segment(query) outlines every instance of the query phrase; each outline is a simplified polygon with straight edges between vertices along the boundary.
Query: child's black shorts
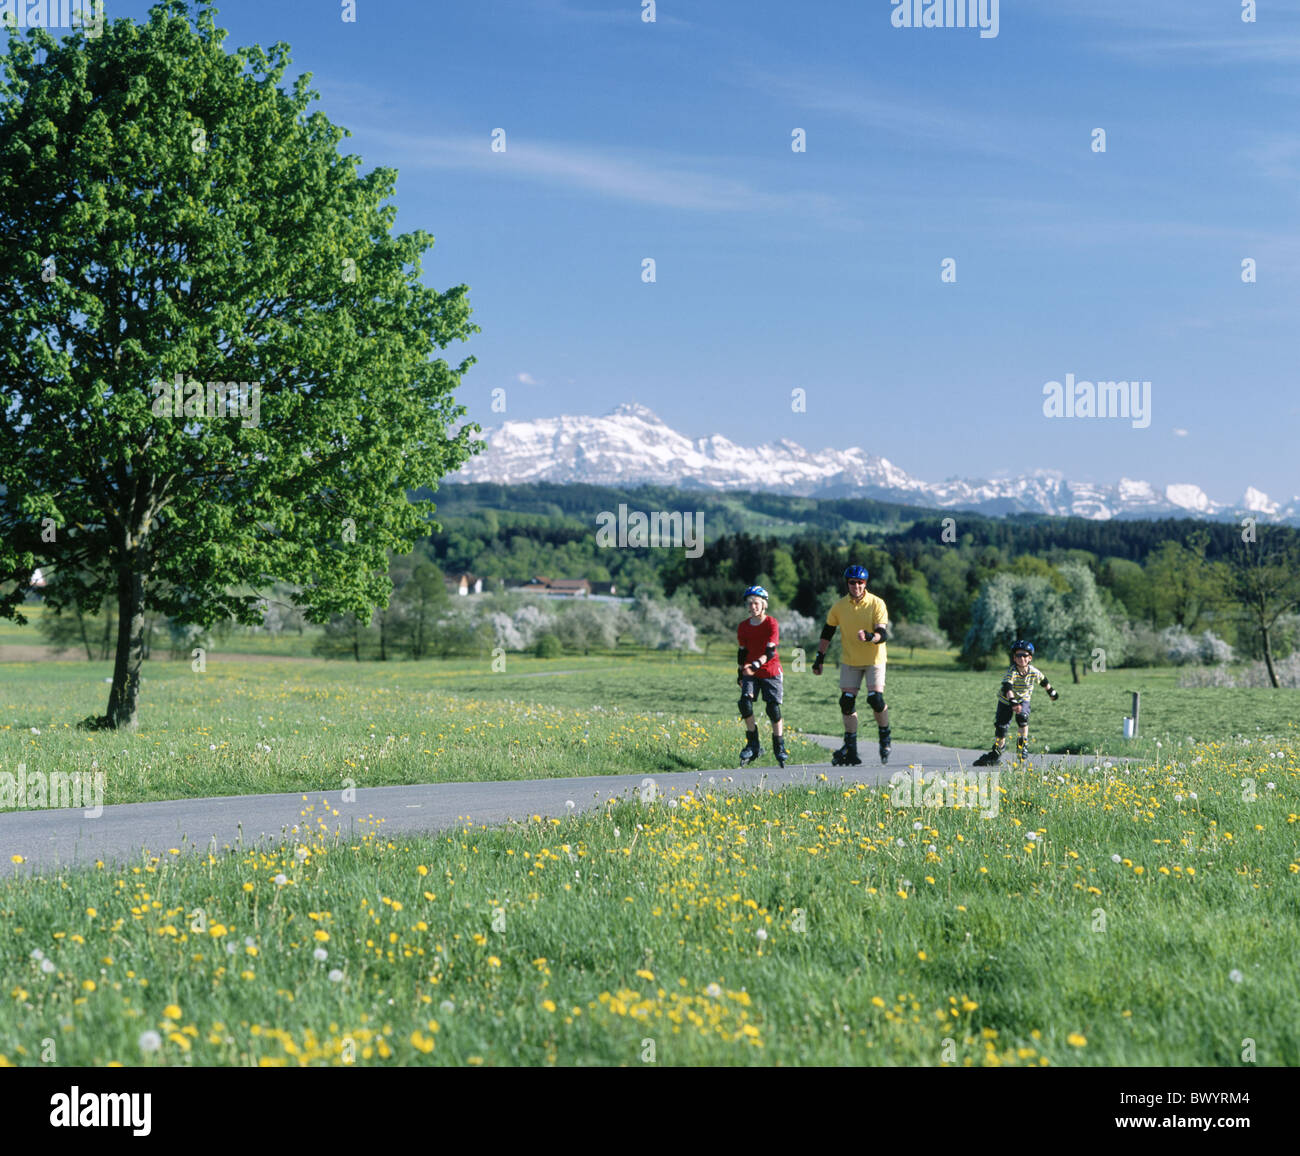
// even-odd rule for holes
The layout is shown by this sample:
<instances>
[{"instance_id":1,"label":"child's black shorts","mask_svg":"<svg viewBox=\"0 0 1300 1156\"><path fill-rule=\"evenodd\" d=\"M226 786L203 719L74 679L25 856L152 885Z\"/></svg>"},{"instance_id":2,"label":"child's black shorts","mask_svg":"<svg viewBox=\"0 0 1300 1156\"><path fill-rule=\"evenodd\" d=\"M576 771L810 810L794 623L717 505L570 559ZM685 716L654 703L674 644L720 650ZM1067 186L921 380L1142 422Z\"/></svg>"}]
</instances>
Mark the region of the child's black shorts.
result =
<instances>
[{"instance_id":1,"label":"child's black shorts","mask_svg":"<svg viewBox=\"0 0 1300 1156\"><path fill-rule=\"evenodd\" d=\"M783 700L783 677L765 678L741 678L740 685L741 696L753 699L757 698L760 691L765 703L781 704Z\"/></svg>"},{"instance_id":2,"label":"child's black shorts","mask_svg":"<svg viewBox=\"0 0 1300 1156\"><path fill-rule=\"evenodd\" d=\"M1000 699L997 704L997 711L995 719L995 727L1006 727L1016 716L1016 712L1011 704ZM1023 714L1018 721L1018 725L1027 724L1030 712L1030 704L1023 704Z\"/></svg>"}]
</instances>

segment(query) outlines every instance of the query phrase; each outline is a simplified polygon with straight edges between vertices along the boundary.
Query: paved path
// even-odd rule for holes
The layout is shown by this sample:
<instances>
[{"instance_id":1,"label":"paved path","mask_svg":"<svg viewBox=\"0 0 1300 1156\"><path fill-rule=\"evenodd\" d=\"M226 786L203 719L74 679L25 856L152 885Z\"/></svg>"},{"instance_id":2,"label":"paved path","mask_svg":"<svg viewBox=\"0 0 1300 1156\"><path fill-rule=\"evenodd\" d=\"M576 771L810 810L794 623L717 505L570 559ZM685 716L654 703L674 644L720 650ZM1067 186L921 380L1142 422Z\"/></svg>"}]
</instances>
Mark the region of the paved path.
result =
<instances>
[{"instance_id":1,"label":"paved path","mask_svg":"<svg viewBox=\"0 0 1300 1156\"><path fill-rule=\"evenodd\" d=\"M535 814L553 818L598 807L611 797L631 797L651 778L661 798L699 789L750 789L800 785L887 784L893 774L916 765L930 771L969 769L978 752L925 744L896 743L888 766L879 765L874 741L861 747L866 762L860 767L833 767L828 763L775 766L766 739L762 766L723 770L358 788L353 803L343 803L340 791L218 797L106 806L95 819L76 809L0 812L0 871L44 871L66 866L138 860L143 850L164 855L171 848L205 851L294 837L294 827L325 816L330 830L361 834L371 819L381 820L384 833L427 833L459 826L466 820L484 824L526 819ZM1099 761L1090 756L1041 756L1037 765L1091 767ZM841 744L837 737L805 735L831 750ZM11 865L12 855L23 855L24 865ZM324 815L323 799L338 816Z\"/></svg>"}]
</instances>

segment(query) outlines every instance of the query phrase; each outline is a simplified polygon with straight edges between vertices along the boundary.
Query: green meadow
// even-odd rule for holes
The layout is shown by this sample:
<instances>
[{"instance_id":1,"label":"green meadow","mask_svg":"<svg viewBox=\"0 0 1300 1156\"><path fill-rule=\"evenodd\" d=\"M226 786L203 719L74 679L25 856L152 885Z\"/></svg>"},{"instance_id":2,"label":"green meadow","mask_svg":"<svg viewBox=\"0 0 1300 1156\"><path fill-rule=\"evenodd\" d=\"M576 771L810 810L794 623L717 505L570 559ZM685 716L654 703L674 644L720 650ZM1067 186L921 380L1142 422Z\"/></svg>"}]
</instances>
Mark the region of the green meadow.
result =
<instances>
[{"instance_id":1,"label":"green meadow","mask_svg":"<svg viewBox=\"0 0 1300 1156\"><path fill-rule=\"evenodd\" d=\"M76 722L103 710L111 664L86 662L0 663L0 772L24 763L30 771L104 771L108 803L233 794L336 790L346 777L359 786L728 768L736 765L744 733L737 716L734 665L720 654L679 658L651 653L546 660L510 655L499 672L488 658L416 663L364 663L222 657L217 651L197 673L186 660L146 662L138 731L118 733L79 730ZM1093 673L1074 686L1066 669L1044 668L1062 694L1056 704L1036 694L1031 724L1032 749L1168 759L1193 742L1284 732L1300 711L1300 690L1180 689L1169 669ZM891 660L886 689L895 741L939 743L978 751L990 746L998 673L955 671L944 654L918 655L916 661ZM784 712L795 762L825 762L825 751L799 738L799 733L839 734L836 676L830 667L822 677L787 670ZM1127 743L1120 734L1133 689L1142 691L1140 741ZM759 710L765 754L759 765L771 764L769 726ZM875 732L864 718L864 751L870 756Z\"/></svg>"},{"instance_id":2,"label":"green meadow","mask_svg":"<svg viewBox=\"0 0 1300 1156\"><path fill-rule=\"evenodd\" d=\"M152 858L132 866L12 878L0 888L0 961L8 996L0 1005L0 1064L367 1065L1293 1065L1300 1061L1300 993L1293 981L1293 951L1300 925L1297 807L1300 744L1278 739L1196 745L1175 763L1070 775L1004 774L996 816L968 806L895 806L887 789L788 789L779 793L706 793L668 802L618 802L595 814L398 840L380 830L343 840L327 830L327 795L303 803L304 835L276 850Z\"/></svg>"},{"instance_id":3,"label":"green meadow","mask_svg":"<svg viewBox=\"0 0 1300 1156\"><path fill-rule=\"evenodd\" d=\"M742 742L730 659L643 654L553 659L377 664L221 657L196 673L187 662L148 662L136 733L79 731L75 721L103 709L108 663L9 663L0 668L0 770L106 770L108 803L232 793L302 791L306 835L273 849L152 857L130 865L32 875L19 863L0 887L0 1064L476 1064L1292 1065L1300 1062L1300 995L1290 977L1300 918L1300 744L1293 724L1299 691L1179 689L1168 671L1098 672L1073 685L1066 670L1046 667L1063 699L1035 701L1034 748L1130 755L1130 761L1076 772L1002 771L992 815L950 790L932 806L876 788L697 793L681 800L613 803L599 813L411 838L335 835L325 817L344 777L360 785L730 768ZM954 672L941 654L891 661L887 690L897 740L986 746L998 674ZM786 712L796 759L826 759L796 732L836 733L835 680L788 671ZM1127 744L1118 736L1130 689L1142 690L1142 740Z\"/></svg>"}]
</instances>

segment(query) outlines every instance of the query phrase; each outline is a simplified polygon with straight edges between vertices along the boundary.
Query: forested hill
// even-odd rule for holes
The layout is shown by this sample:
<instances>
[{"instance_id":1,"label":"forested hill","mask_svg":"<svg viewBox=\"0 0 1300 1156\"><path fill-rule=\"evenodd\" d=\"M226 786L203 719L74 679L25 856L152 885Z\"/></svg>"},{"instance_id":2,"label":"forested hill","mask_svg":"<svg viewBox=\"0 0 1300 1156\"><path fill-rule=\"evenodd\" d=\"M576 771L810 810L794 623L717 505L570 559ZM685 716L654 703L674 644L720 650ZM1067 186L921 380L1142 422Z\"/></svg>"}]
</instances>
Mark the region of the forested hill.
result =
<instances>
[{"instance_id":1,"label":"forested hill","mask_svg":"<svg viewBox=\"0 0 1300 1156\"><path fill-rule=\"evenodd\" d=\"M1101 558L1111 557L1140 562L1164 541L1201 540L1210 559L1225 555L1241 537L1242 527L1237 523L1189 519L1118 519L1102 521L1024 514L995 517L959 511L930 509L865 499L813 499L762 493L717 493L652 486L617 488L580 484L541 483L515 486L484 483L447 485L436 492L421 490L416 496L435 500L438 520L450 529L466 518L494 512L493 526L526 531L540 542L556 531L557 541L572 542L574 530L590 535L594 551L598 515L626 506L629 511L700 511L705 542L739 534L778 538L802 537L812 534L834 545L858 538L890 537L902 542L966 542L976 547L993 546L1013 556L1057 550L1085 550ZM1300 532L1285 526L1267 527L1268 532L1294 540Z\"/></svg>"}]
</instances>

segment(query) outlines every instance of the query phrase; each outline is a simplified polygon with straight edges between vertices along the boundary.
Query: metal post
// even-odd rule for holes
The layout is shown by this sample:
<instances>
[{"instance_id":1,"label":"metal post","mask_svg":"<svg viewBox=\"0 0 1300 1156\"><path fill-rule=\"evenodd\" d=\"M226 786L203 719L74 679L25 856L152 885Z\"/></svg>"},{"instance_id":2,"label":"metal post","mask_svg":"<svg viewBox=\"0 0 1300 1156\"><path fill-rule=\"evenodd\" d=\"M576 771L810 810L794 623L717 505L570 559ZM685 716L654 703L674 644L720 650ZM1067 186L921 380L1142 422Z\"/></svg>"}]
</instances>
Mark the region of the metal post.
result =
<instances>
[{"instance_id":1,"label":"metal post","mask_svg":"<svg viewBox=\"0 0 1300 1156\"><path fill-rule=\"evenodd\" d=\"M1138 738L1139 711L1140 703L1140 693L1136 691L1132 692L1132 714L1134 730L1134 738Z\"/></svg>"}]
</instances>

